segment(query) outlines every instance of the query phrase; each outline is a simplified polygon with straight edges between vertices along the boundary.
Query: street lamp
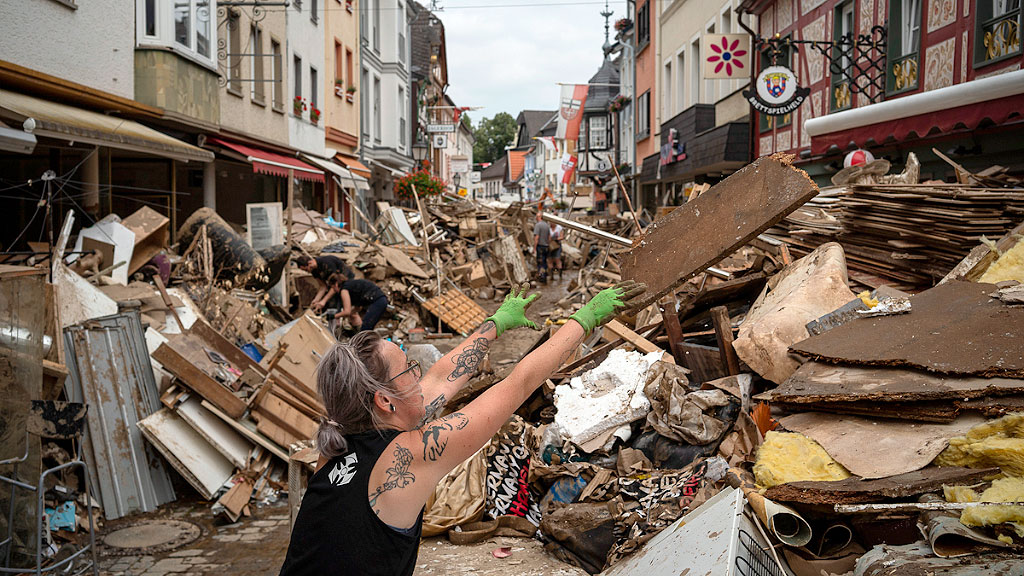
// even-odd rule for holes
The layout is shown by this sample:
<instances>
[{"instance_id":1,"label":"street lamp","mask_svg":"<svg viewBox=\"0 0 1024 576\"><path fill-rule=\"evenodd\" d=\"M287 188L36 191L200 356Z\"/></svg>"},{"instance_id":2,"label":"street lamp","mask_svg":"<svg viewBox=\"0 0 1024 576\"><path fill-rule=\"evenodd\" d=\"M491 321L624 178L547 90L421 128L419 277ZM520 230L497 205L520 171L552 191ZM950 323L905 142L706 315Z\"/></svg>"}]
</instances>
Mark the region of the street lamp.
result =
<instances>
[{"instance_id":1,"label":"street lamp","mask_svg":"<svg viewBox=\"0 0 1024 576\"><path fill-rule=\"evenodd\" d=\"M429 149L424 141L420 140L412 146L413 154L413 158L416 164L416 168L417 170L421 168L428 155Z\"/></svg>"},{"instance_id":2,"label":"street lamp","mask_svg":"<svg viewBox=\"0 0 1024 576\"><path fill-rule=\"evenodd\" d=\"M461 173L453 173L453 182L455 186L456 190L455 189L456 195L460 195Z\"/></svg>"}]
</instances>

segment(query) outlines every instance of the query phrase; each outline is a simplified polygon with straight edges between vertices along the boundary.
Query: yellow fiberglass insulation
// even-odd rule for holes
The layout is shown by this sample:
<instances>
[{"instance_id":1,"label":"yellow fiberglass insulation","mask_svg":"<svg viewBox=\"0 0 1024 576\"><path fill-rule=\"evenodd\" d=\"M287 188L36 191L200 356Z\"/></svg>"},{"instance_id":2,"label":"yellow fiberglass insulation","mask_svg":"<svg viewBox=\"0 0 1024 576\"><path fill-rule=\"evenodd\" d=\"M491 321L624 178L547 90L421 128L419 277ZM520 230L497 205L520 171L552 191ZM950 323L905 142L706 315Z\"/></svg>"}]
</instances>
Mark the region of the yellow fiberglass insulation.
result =
<instances>
[{"instance_id":1,"label":"yellow fiberglass insulation","mask_svg":"<svg viewBox=\"0 0 1024 576\"><path fill-rule=\"evenodd\" d=\"M822 481L841 480L851 476L850 472L837 462L816 442L801 434L770 431L766 434L765 440L759 450L754 469L755 480L758 486L767 488L780 484L799 481Z\"/></svg>"},{"instance_id":2,"label":"yellow fiberglass insulation","mask_svg":"<svg viewBox=\"0 0 1024 576\"><path fill-rule=\"evenodd\" d=\"M1009 250L1003 253L996 261L991 264L978 281L982 283L994 283L1007 280L1015 280L1024 283L1024 241L1018 241L1016 245Z\"/></svg>"},{"instance_id":3,"label":"yellow fiberglass insulation","mask_svg":"<svg viewBox=\"0 0 1024 576\"><path fill-rule=\"evenodd\" d=\"M974 427L964 436L951 438L948 446L933 462L940 466L959 466L975 468L998 466L1006 476L1024 477L1024 413L1013 413L984 423Z\"/></svg>"},{"instance_id":4,"label":"yellow fiberglass insulation","mask_svg":"<svg viewBox=\"0 0 1024 576\"><path fill-rule=\"evenodd\" d=\"M962 486L943 486L945 499L950 502L1019 502L1024 501L1024 478L1001 478L992 482L992 486L980 494L968 487ZM986 506L965 509L961 514L960 522L969 526L987 526L1008 523L1012 526L1019 536L1024 537L1024 506Z\"/></svg>"}]
</instances>

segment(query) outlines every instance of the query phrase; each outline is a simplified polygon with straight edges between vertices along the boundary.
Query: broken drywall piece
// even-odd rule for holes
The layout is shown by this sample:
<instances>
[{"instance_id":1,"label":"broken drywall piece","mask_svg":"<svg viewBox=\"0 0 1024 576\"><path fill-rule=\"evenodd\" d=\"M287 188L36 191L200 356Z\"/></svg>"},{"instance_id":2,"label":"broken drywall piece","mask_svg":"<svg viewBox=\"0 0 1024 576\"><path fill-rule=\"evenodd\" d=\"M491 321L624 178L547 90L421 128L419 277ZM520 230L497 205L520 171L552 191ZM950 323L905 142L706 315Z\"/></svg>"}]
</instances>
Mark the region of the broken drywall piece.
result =
<instances>
[{"instance_id":1,"label":"broken drywall piece","mask_svg":"<svg viewBox=\"0 0 1024 576\"><path fill-rule=\"evenodd\" d=\"M715 185L708 191L653 223L642 237L634 239L632 248L621 258L622 278L644 283L649 287L641 305L650 304L745 244L814 197L819 190L805 172L790 165L793 156L777 155L759 158Z\"/></svg>"},{"instance_id":2,"label":"broken drywall piece","mask_svg":"<svg viewBox=\"0 0 1024 576\"><path fill-rule=\"evenodd\" d=\"M212 445L175 413L163 407L162 409L137 423L143 435L204 498L211 500L219 489L232 477L235 469L231 462L215 449Z\"/></svg>"},{"instance_id":3,"label":"broken drywall piece","mask_svg":"<svg viewBox=\"0 0 1024 576\"><path fill-rule=\"evenodd\" d=\"M927 423L908 424L902 421L827 414L816 412L805 412L781 418L780 422L786 429L806 435L822 446L829 455L852 473L866 479L882 478L919 470L929 464L946 448L951 438L964 434L974 426L985 420L978 415L964 415L949 424Z\"/></svg>"},{"instance_id":4,"label":"broken drywall piece","mask_svg":"<svg viewBox=\"0 0 1024 576\"><path fill-rule=\"evenodd\" d=\"M117 303L82 277L61 263L56 263L53 268L54 276L53 283L55 283L61 328L66 328L91 319L117 314L118 310Z\"/></svg>"},{"instance_id":5,"label":"broken drywall piece","mask_svg":"<svg viewBox=\"0 0 1024 576\"><path fill-rule=\"evenodd\" d=\"M663 351L644 354L617 349L610 352L607 359L600 365L580 376L572 378L569 383L557 386L554 393L554 401L557 411L555 421L564 436L578 446L584 444L611 429L616 429L625 424L646 416L651 409L651 403L643 391L648 369L663 356Z\"/></svg>"},{"instance_id":6,"label":"broken drywall piece","mask_svg":"<svg viewBox=\"0 0 1024 576\"><path fill-rule=\"evenodd\" d=\"M846 260L842 247L837 243L828 243L819 247L812 253L788 266L779 274L771 279L742 322L733 346L740 358L762 377L780 384L796 371L801 363L799 357L789 353L789 346L809 338L806 324L840 307L856 297L848 287Z\"/></svg>"}]
</instances>

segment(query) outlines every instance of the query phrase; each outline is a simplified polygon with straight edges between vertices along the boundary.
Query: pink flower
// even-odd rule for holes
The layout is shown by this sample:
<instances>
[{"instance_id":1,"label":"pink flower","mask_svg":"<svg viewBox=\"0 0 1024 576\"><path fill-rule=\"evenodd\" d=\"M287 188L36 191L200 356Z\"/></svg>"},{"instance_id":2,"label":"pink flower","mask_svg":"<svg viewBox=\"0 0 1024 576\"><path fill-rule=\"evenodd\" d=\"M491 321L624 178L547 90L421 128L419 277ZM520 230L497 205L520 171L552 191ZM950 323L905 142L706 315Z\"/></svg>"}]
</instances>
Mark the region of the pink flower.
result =
<instances>
[{"instance_id":1,"label":"pink flower","mask_svg":"<svg viewBox=\"0 0 1024 576\"><path fill-rule=\"evenodd\" d=\"M731 46L723 35L720 48L717 43L712 43L710 46L713 51L717 53L708 57L707 62L718 62L713 72L718 73L725 67L728 76L733 75L733 66L737 67L737 72L744 67L743 62L739 58L747 54L747 50L736 50L739 43L739 39L734 40Z\"/></svg>"}]
</instances>

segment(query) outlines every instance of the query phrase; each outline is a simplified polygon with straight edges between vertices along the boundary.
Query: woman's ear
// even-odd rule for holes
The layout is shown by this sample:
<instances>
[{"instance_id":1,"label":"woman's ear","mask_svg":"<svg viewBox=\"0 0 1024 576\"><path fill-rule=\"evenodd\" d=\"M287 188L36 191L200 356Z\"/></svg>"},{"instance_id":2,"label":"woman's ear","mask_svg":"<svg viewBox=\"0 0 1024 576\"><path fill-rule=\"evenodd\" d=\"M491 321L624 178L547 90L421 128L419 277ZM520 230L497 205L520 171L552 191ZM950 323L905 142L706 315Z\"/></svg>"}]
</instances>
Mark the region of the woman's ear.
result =
<instances>
[{"instance_id":1,"label":"woman's ear","mask_svg":"<svg viewBox=\"0 0 1024 576\"><path fill-rule=\"evenodd\" d=\"M375 407L382 411L386 413L390 411L390 407L392 403L389 397L387 397L384 393L380 391L376 391L374 394L374 403Z\"/></svg>"}]
</instances>

